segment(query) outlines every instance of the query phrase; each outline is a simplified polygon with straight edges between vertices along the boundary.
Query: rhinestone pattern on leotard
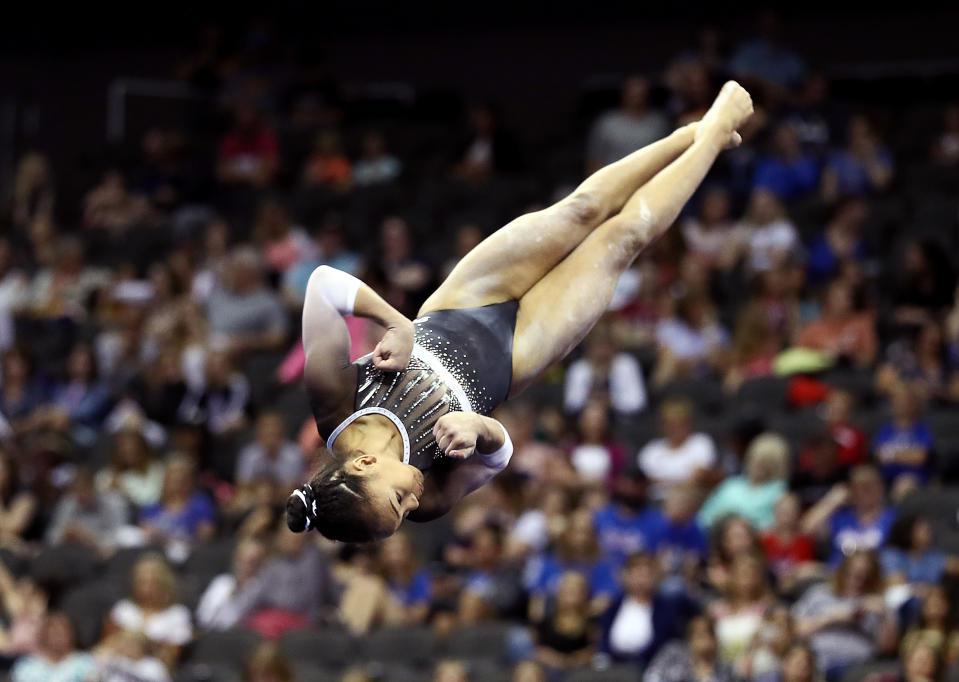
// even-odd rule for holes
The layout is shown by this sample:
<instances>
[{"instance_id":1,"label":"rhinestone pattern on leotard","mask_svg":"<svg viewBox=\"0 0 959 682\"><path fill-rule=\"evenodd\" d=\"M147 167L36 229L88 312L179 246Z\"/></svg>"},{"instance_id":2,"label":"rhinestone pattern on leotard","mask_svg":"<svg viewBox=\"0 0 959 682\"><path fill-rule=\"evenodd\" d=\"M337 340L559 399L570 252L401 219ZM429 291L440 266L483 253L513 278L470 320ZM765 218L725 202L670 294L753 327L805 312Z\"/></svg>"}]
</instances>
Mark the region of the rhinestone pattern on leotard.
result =
<instances>
[{"instance_id":1,"label":"rhinestone pattern on leotard","mask_svg":"<svg viewBox=\"0 0 959 682\"><path fill-rule=\"evenodd\" d=\"M359 369L354 409L359 410L371 407L386 409L397 416L406 428L410 443L410 464L424 471L429 469L433 459L444 456L437 446L433 433L433 427L442 416L452 411L473 411L486 414L496 406L478 380L478 374L467 356L457 344L437 333L418 319L415 324L415 344L413 356L407 369L401 372L383 372L374 367L370 354L356 361ZM457 393L467 400L468 404L463 405Z\"/></svg>"}]
</instances>

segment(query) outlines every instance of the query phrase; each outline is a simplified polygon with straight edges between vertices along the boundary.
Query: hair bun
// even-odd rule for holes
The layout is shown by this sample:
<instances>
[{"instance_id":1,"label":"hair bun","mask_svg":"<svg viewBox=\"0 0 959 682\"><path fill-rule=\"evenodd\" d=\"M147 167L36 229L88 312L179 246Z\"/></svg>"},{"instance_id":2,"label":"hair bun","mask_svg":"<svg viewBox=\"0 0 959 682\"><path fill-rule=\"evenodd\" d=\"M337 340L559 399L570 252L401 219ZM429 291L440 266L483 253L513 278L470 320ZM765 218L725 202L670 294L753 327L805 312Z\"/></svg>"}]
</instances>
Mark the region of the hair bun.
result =
<instances>
[{"instance_id":1,"label":"hair bun","mask_svg":"<svg viewBox=\"0 0 959 682\"><path fill-rule=\"evenodd\" d=\"M288 498L286 509L287 524L290 530L296 533L308 531L313 527L316 516L316 503L313 488L307 484L293 491Z\"/></svg>"}]
</instances>

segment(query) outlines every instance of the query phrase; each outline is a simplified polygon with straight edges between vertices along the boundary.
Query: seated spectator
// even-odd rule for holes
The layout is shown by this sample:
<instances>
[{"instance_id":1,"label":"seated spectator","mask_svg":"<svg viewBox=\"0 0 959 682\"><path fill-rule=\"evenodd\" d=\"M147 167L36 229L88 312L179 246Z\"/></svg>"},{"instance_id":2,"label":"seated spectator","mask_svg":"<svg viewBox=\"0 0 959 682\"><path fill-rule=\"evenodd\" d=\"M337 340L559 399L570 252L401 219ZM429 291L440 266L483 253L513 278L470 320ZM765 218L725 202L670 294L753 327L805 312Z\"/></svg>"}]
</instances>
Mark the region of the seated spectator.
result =
<instances>
[{"instance_id":1,"label":"seated spectator","mask_svg":"<svg viewBox=\"0 0 959 682\"><path fill-rule=\"evenodd\" d=\"M672 487L685 483L697 483L701 475L718 464L715 446L711 438L706 434L694 432L692 425L693 405L685 400L671 400L664 404L660 412L664 437L650 441L638 454L639 467L652 483L652 497L656 500L664 499Z\"/></svg>"},{"instance_id":2,"label":"seated spectator","mask_svg":"<svg viewBox=\"0 0 959 682\"><path fill-rule=\"evenodd\" d=\"M274 539L274 552L254 578L246 582L236 597L237 608L247 626L268 638L274 638L294 627L304 627L310 624L322 624L331 620L339 599L326 555L313 543L307 533L295 534L288 530L284 521L276 527Z\"/></svg>"},{"instance_id":3,"label":"seated spectator","mask_svg":"<svg viewBox=\"0 0 959 682\"><path fill-rule=\"evenodd\" d=\"M816 549L814 539L801 531L800 522L802 510L798 496L793 493L787 493L780 498L776 505L774 522L762 535L762 544L766 559L777 580L777 585L780 591L789 591L796 581L808 572L816 557Z\"/></svg>"},{"instance_id":4,"label":"seated spectator","mask_svg":"<svg viewBox=\"0 0 959 682\"><path fill-rule=\"evenodd\" d=\"M13 264L13 255L10 241L4 237L0 237L0 351L6 351L13 346L16 334L14 316L22 312L27 305L29 292L28 281L25 273Z\"/></svg>"},{"instance_id":5,"label":"seated spectator","mask_svg":"<svg viewBox=\"0 0 959 682\"><path fill-rule=\"evenodd\" d=\"M43 402L45 397L42 384L34 374L32 364L26 353L21 349L14 347L5 351L3 357L0 390L0 411L10 422L16 433L30 428L32 414Z\"/></svg>"},{"instance_id":6,"label":"seated spectator","mask_svg":"<svg viewBox=\"0 0 959 682\"><path fill-rule=\"evenodd\" d=\"M707 582L716 592L725 593L728 587L735 557L745 554L762 554L761 540L757 531L743 518L733 514L719 520L712 529L710 554L707 569Z\"/></svg>"},{"instance_id":7,"label":"seated spectator","mask_svg":"<svg viewBox=\"0 0 959 682\"><path fill-rule=\"evenodd\" d=\"M174 573L159 555L149 555L138 560L133 569L132 590L130 597L123 599L113 606L106 625L103 644L109 648L114 648L113 638L123 632L142 633L148 640L147 648L150 654L172 667L179 658L182 648L191 642L194 635L190 612L186 606L176 603L177 584Z\"/></svg>"},{"instance_id":8,"label":"seated spectator","mask_svg":"<svg viewBox=\"0 0 959 682\"><path fill-rule=\"evenodd\" d=\"M348 191L352 184L352 167L342 148L340 137L335 131L328 130L320 133L315 138L312 150L304 165L302 176L302 184L307 187L327 187L340 191Z\"/></svg>"},{"instance_id":9,"label":"seated spectator","mask_svg":"<svg viewBox=\"0 0 959 682\"><path fill-rule=\"evenodd\" d=\"M538 568L530 587L531 596L529 608L534 620L539 620L548 609L551 599L556 596L560 581L565 574L574 570L587 578L590 613L594 615L603 612L618 591L617 576L617 567L601 555L590 512L584 508L572 513L566 530L557 540L555 550L539 559L532 560L531 564Z\"/></svg>"},{"instance_id":10,"label":"seated spectator","mask_svg":"<svg viewBox=\"0 0 959 682\"><path fill-rule=\"evenodd\" d=\"M757 681L775 679L781 671L791 646L795 640L795 627L789 608L781 604L775 604L768 609L757 633L750 645L748 651L739 668L741 675L745 678Z\"/></svg>"},{"instance_id":11,"label":"seated spectator","mask_svg":"<svg viewBox=\"0 0 959 682\"><path fill-rule=\"evenodd\" d=\"M840 465L847 469L865 463L867 455L868 444L864 432L852 423L855 406L855 399L851 393L842 389L831 388L825 406L823 417L829 432L836 445Z\"/></svg>"},{"instance_id":12,"label":"seated spectator","mask_svg":"<svg viewBox=\"0 0 959 682\"><path fill-rule=\"evenodd\" d=\"M620 108L602 114L592 125L587 144L587 168L591 172L616 161L641 148L665 136L669 130L669 122L663 114L649 106L649 81L643 76L630 76L622 86Z\"/></svg>"},{"instance_id":13,"label":"seated spectator","mask_svg":"<svg viewBox=\"0 0 959 682\"><path fill-rule=\"evenodd\" d=\"M730 219L730 201L728 192L722 187L717 186L707 189L703 195L699 215L686 218L681 225L681 232L687 249L700 265L709 269L726 266L724 258L733 230L733 225Z\"/></svg>"},{"instance_id":14,"label":"seated spectator","mask_svg":"<svg viewBox=\"0 0 959 682\"><path fill-rule=\"evenodd\" d=\"M795 258L801 246L797 231L776 196L768 190L759 188L753 191L745 214L735 229L732 240L730 262L742 260L748 273L760 273L774 269Z\"/></svg>"},{"instance_id":15,"label":"seated spectator","mask_svg":"<svg viewBox=\"0 0 959 682\"><path fill-rule=\"evenodd\" d=\"M92 472L82 467L76 470L69 492L58 500L44 538L48 545L77 544L90 548L102 557L109 557L115 548L118 532L128 521L128 508L125 500L120 494L110 491L97 492Z\"/></svg>"},{"instance_id":16,"label":"seated spectator","mask_svg":"<svg viewBox=\"0 0 959 682\"><path fill-rule=\"evenodd\" d=\"M278 491L284 492L283 499L288 495L288 489L295 487L306 474L307 467L304 455L296 444L286 438L284 422L281 414L277 412L263 412L257 420L255 440L241 450L237 460L236 481L242 486L252 483L254 479L267 478L274 483Z\"/></svg>"},{"instance_id":17,"label":"seated spectator","mask_svg":"<svg viewBox=\"0 0 959 682\"><path fill-rule=\"evenodd\" d=\"M922 641L918 641L908 649L903 657L903 673L896 677L896 682L933 682L942 678L944 667L942 653L940 649L929 643Z\"/></svg>"},{"instance_id":18,"label":"seated spectator","mask_svg":"<svg viewBox=\"0 0 959 682\"><path fill-rule=\"evenodd\" d=\"M887 348L884 361L876 372L876 390L887 396L892 396L899 384L908 384L926 401L940 401L952 403L959 400L959 369L956 358L945 343L943 329L939 323L930 320L921 326L911 341L902 340L894 342Z\"/></svg>"},{"instance_id":19,"label":"seated spectator","mask_svg":"<svg viewBox=\"0 0 959 682\"><path fill-rule=\"evenodd\" d=\"M265 546L257 540L247 538L238 542L233 554L233 563L231 572L218 575L208 585L201 596L196 609L196 621L198 626L205 630L227 630L238 626L246 614L242 610L245 605L238 599L250 582L256 579L267 557Z\"/></svg>"},{"instance_id":20,"label":"seated spectator","mask_svg":"<svg viewBox=\"0 0 959 682\"><path fill-rule=\"evenodd\" d=\"M721 364L722 352L728 344L728 333L717 320L712 302L706 296L688 296L677 302L675 316L661 320L657 325L656 336L659 351L653 382L656 386L661 387L678 378L699 376L710 373Z\"/></svg>"},{"instance_id":21,"label":"seated spectator","mask_svg":"<svg viewBox=\"0 0 959 682\"><path fill-rule=\"evenodd\" d=\"M296 678L289 664L278 647L272 643L263 643L253 651L245 666L245 682L295 682Z\"/></svg>"},{"instance_id":22,"label":"seated spectator","mask_svg":"<svg viewBox=\"0 0 959 682\"><path fill-rule=\"evenodd\" d=\"M148 442L139 429L127 428L114 435L110 464L96 475L97 488L101 491L117 491L137 507L142 507L155 504L159 501L162 491L165 472L165 466L156 456Z\"/></svg>"},{"instance_id":23,"label":"seated spectator","mask_svg":"<svg viewBox=\"0 0 959 682\"><path fill-rule=\"evenodd\" d=\"M565 377L563 405L567 413L579 413L592 398L607 402L617 416L629 416L646 408L648 400L641 367L635 357L617 349L609 325L598 323L586 339L584 356L570 364Z\"/></svg>"},{"instance_id":24,"label":"seated spectator","mask_svg":"<svg viewBox=\"0 0 959 682\"><path fill-rule=\"evenodd\" d=\"M585 666L594 654L594 634L590 621L589 582L584 574L574 571L567 571L560 576L553 607L549 608L538 622L534 622L537 660L552 674Z\"/></svg>"},{"instance_id":25,"label":"seated spectator","mask_svg":"<svg viewBox=\"0 0 959 682\"><path fill-rule=\"evenodd\" d=\"M789 476L789 446L783 438L773 433L765 433L755 438L747 449L743 475L727 478L715 489L702 506L698 517L700 524L709 529L720 518L732 513L737 513L748 521L754 527L761 530L773 525L775 504L786 493Z\"/></svg>"},{"instance_id":26,"label":"seated spectator","mask_svg":"<svg viewBox=\"0 0 959 682\"><path fill-rule=\"evenodd\" d=\"M857 115L850 120L845 148L833 152L827 156L822 175L821 193L824 200L829 201L850 195L862 195L878 193L887 188L893 177L894 170L892 155L879 139L868 119L863 115Z\"/></svg>"},{"instance_id":27,"label":"seated spectator","mask_svg":"<svg viewBox=\"0 0 959 682\"><path fill-rule=\"evenodd\" d=\"M793 643L783 658L782 669L780 673L761 677L756 682L820 682L823 678L817 670L815 653L806 643Z\"/></svg>"},{"instance_id":28,"label":"seated spectator","mask_svg":"<svg viewBox=\"0 0 959 682\"><path fill-rule=\"evenodd\" d=\"M26 229L38 219L48 218L52 217L56 199L53 178L48 158L43 154L36 151L24 153L17 162L10 199L10 219L13 226L20 230Z\"/></svg>"},{"instance_id":29,"label":"seated spectator","mask_svg":"<svg viewBox=\"0 0 959 682\"><path fill-rule=\"evenodd\" d=\"M73 627L68 617L62 613L52 613L45 619L39 649L36 653L20 658L13 667L10 673L11 682L87 682L95 672L94 660L89 654L78 651L75 642Z\"/></svg>"},{"instance_id":30,"label":"seated spectator","mask_svg":"<svg viewBox=\"0 0 959 682\"><path fill-rule=\"evenodd\" d=\"M215 530L216 510L209 497L196 487L196 467L194 461L185 455L174 455L169 460L166 468L161 498L157 503L142 508L140 512L140 526L145 530L149 541L167 546L169 552L176 546L178 552L186 552L197 543L208 541L213 537Z\"/></svg>"},{"instance_id":31,"label":"seated spectator","mask_svg":"<svg viewBox=\"0 0 959 682\"><path fill-rule=\"evenodd\" d=\"M73 347L68 358L66 375L53 392L52 401L35 413L34 426L68 433L81 444L91 445L96 437L96 429L102 422L110 408L111 396L107 386L99 380L95 357L91 346L81 343Z\"/></svg>"},{"instance_id":32,"label":"seated spectator","mask_svg":"<svg viewBox=\"0 0 959 682\"><path fill-rule=\"evenodd\" d=\"M949 567L950 559L946 553L933 544L933 532L928 520L915 515L906 515L898 517L891 526L887 543L880 553L881 563L887 582L891 584L910 584L919 591L939 583Z\"/></svg>"},{"instance_id":33,"label":"seated spectator","mask_svg":"<svg viewBox=\"0 0 959 682\"><path fill-rule=\"evenodd\" d=\"M547 682L546 672L542 669L544 668L534 661L522 661L515 666L510 682Z\"/></svg>"},{"instance_id":34,"label":"seated spectator","mask_svg":"<svg viewBox=\"0 0 959 682\"><path fill-rule=\"evenodd\" d=\"M782 349L782 340L775 334L770 332L766 313L758 302L750 302L741 309L736 319L736 324L732 338L730 363L723 380L725 390L731 394L735 393L745 381L771 375L775 358Z\"/></svg>"},{"instance_id":35,"label":"seated spectator","mask_svg":"<svg viewBox=\"0 0 959 682\"><path fill-rule=\"evenodd\" d=\"M436 665L431 682L473 682L469 674L467 666L463 662L455 660L442 660Z\"/></svg>"},{"instance_id":36,"label":"seated spectator","mask_svg":"<svg viewBox=\"0 0 959 682\"><path fill-rule=\"evenodd\" d=\"M521 151L514 137L501 126L497 113L490 104L481 104L471 108L469 115L470 131L459 146L454 172L455 176L470 183L479 184L485 182L495 175L517 171L522 167Z\"/></svg>"},{"instance_id":37,"label":"seated spectator","mask_svg":"<svg viewBox=\"0 0 959 682\"><path fill-rule=\"evenodd\" d=\"M684 592L674 591L667 593L659 591L659 578L657 562L651 554L639 553L628 558L623 570L621 580L623 593L612 603L602 618L602 631L601 650L617 662L630 662L646 667L667 642L681 637L690 618L697 614L698 607Z\"/></svg>"},{"instance_id":38,"label":"seated spectator","mask_svg":"<svg viewBox=\"0 0 959 682\"><path fill-rule=\"evenodd\" d=\"M370 131L363 135L361 142L361 156L353 166L353 181L358 186L372 186L391 182L399 177L402 171L402 164L398 158L388 152L385 137L380 131Z\"/></svg>"},{"instance_id":39,"label":"seated spectator","mask_svg":"<svg viewBox=\"0 0 959 682\"><path fill-rule=\"evenodd\" d=\"M279 299L263 282L260 255L251 248L241 247L232 253L224 286L213 290L206 302L206 316L210 332L215 339L223 339L233 354L241 354L253 351L277 349L286 339L287 319Z\"/></svg>"},{"instance_id":40,"label":"seated spectator","mask_svg":"<svg viewBox=\"0 0 959 682\"><path fill-rule=\"evenodd\" d=\"M79 320L85 317L87 304L91 294L109 284L107 272L86 264L83 244L80 240L71 236L58 238L52 248L51 262L44 264L35 275L31 283L28 307L30 314L36 317L50 320L61 319Z\"/></svg>"},{"instance_id":41,"label":"seated spectator","mask_svg":"<svg viewBox=\"0 0 959 682\"><path fill-rule=\"evenodd\" d=\"M381 542L378 553L378 573L386 582L390 595L398 607L398 619L401 624L415 625L424 623L429 613L432 591L432 576L429 570L418 564L409 536L400 531Z\"/></svg>"},{"instance_id":42,"label":"seated spectator","mask_svg":"<svg viewBox=\"0 0 959 682\"><path fill-rule=\"evenodd\" d=\"M903 638L899 653L904 658L914 645L921 641L931 644L942 652L947 664L954 665L959 662L959 627L956 622L958 607L950 601L950 595L942 585L932 585L925 594L915 622L909 626Z\"/></svg>"},{"instance_id":43,"label":"seated spectator","mask_svg":"<svg viewBox=\"0 0 959 682\"><path fill-rule=\"evenodd\" d=\"M170 682L171 678L166 665L159 659L149 654L149 641L143 633L128 631L117 632L108 645L97 651L98 682Z\"/></svg>"},{"instance_id":44,"label":"seated spectator","mask_svg":"<svg viewBox=\"0 0 959 682\"><path fill-rule=\"evenodd\" d=\"M957 282L956 271L949 257L949 252L940 242L933 238L922 240L910 240L899 252L902 257L895 269L889 287L894 307L892 311L892 322L905 327L919 327L936 318L939 314L952 306Z\"/></svg>"},{"instance_id":45,"label":"seated spectator","mask_svg":"<svg viewBox=\"0 0 959 682\"><path fill-rule=\"evenodd\" d=\"M278 153L278 144L274 133L264 121L256 108L249 104L240 104L234 112L234 124L231 130L220 139L217 157L217 180L221 183L229 185L251 185L261 187L269 185L277 172L279 164Z\"/></svg>"},{"instance_id":46,"label":"seated spectator","mask_svg":"<svg viewBox=\"0 0 959 682\"><path fill-rule=\"evenodd\" d=\"M933 144L932 155L933 159L940 164L948 166L959 164L959 104L950 104L943 110L943 121L941 130Z\"/></svg>"},{"instance_id":47,"label":"seated spectator","mask_svg":"<svg viewBox=\"0 0 959 682\"><path fill-rule=\"evenodd\" d=\"M840 446L830 434L824 430L814 432L807 438L800 453L799 465L790 483L790 488L798 494L803 508L808 508L817 503L835 487L845 482L848 476L849 468L844 466L840 459Z\"/></svg>"},{"instance_id":48,"label":"seated spectator","mask_svg":"<svg viewBox=\"0 0 959 682\"><path fill-rule=\"evenodd\" d=\"M773 9L765 9L757 17L758 34L754 39L744 42L737 47L728 63L729 72L738 78L756 82L769 89L785 90L801 83L806 73L806 67L800 55L785 44L782 37L782 22L780 16Z\"/></svg>"},{"instance_id":49,"label":"seated spectator","mask_svg":"<svg viewBox=\"0 0 959 682\"><path fill-rule=\"evenodd\" d=\"M764 156L760 156L756 163L753 181L753 188L762 188L770 191L783 201L800 199L816 188L819 182L819 167L815 159L803 151L798 134L792 123L787 121L779 124L774 132L770 153Z\"/></svg>"},{"instance_id":50,"label":"seated spectator","mask_svg":"<svg viewBox=\"0 0 959 682\"><path fill-rule=\"evenodd\" d=\"M838 276L841 263L851 260L862 262L867 258L867 252L862 236L863 226L868 216L869 206L862 198L849 197L838 204L824 230L811 244L806 264L811 285L816 286L827 282Z\"/></svg>"},{"instance_id":51,"label":"seated spectator","mask_svg":"<svg viewBox=\"0 0 959 682\"><path fill-rule=\"evenodd\" d=\"M886 652L895 643L896 629L893 615L889 612L882 595L882 579L878 560L875 554L867 551L853 551L847 555L839 565L831 582L812 586L793 607L798 637L808 640L816 656L817 667L831 675Z\"/></svg>"},{"instance_id":52,"label":"seated spectator","mask_svg":"<svg viewBox=\"0 0 959 682\"><path fill-rule=\"evenodd\" d=\"M458 602L458 616L461 623L468 624L496 617L509 612L516 604L520 596L519 584L514 570L504 565L501 533L495 527L482 526L471 534L466 561L467 571Z\"/></svg>"},{"instance_id":53,"label":"seated spectator","mask_svg":"<svg viewBox=\"0 0 959 682\"><path fill-rule=\"evenodd\" d=\"M89 191L85 196L83 217L84 227L101 230L117 235L144 225L151 217L152 207L147 197L129 192L125 176L119 170L113 169L106 172L98 185Z\"/></svg>"},{"instance_id":54,"label":"seated spectator","mask_svg":"<svg viewBox=\"0 0 959 682\"><path fill-rule=\"evenodd\" d=\"M215 347L210 350L206 358L203 381L200 385L191 387L179 409L179 417L183 422L194 425L203 425L213 435L222 436L234 433L245 425L251 397L251 389L247 377L236 369L229 353L225 348Z\"/></svg>"},{"instance_id":55,"label":"seated spectator","mask_svg":"<svg viewBox=\"0 0 959 682\"><path fill-rule=\"evenodd\" d=\"M315 245L303 228L295 224L286 206L278 201L273 200L263 202L258 209L253 229L255 241L260 245L266 267L273 272L283 274L303 260L312 259L315 251Z\"/></svg>"},{"instance_id":56,"label":"seated spectator","mask_svg":"<svg viewBox=\"0 0 959 682\"><path fill-rule=\"evenodd\" d=\"M627 457L625 447L610 434L610 414L605 404L597 401L589 401L576 420L574 439L569 448L569 456L572 466L584 484L610 487L624 466Z\"/></svg>"},{"instance_id":57,"label":"seated spectator","mask_svg":"<svg viewBox=\"0 0 959 682\"><path fill-rule=\"evenodd\" d=\"M428 295L434 276L430 266L417 256L409 226L404 219L396 216L389 216L383 222L380 229L379 252L373 261L381 271L380 275L385 289L384 296L389 303L412 318Z\"/></svg>"},{"instance_id":58,"label":"seated spectator","mask_svg":"<svg viewBox=\"0 0 959 682\"><path fill-rule=\"evenodd\" d=\"M685 639L666 644L652 660L643 674L642 682L688 682L692 680L708 680L712 682L732 682L736 679L733 668L719 659L719 649L713 622L708 616L700 615L692 618L686 628Z\"/></svg>"},{"instance_id":59,"label":"seated spectator","mask_svg":"<svg viewBox=\"0 0 959 682\"><path fill-rule=\"evenodd\" d=\"M838 278L827 289L820 318L810 323L802 329L796 341L797 346L822 352L834 361L847 360L860 367L868 367L874 362L878 343L875 323L870 314L856 310L851 285Z\"/></svg>"},{"instance_id":60,"label":"seated spectator","mask_svg":"<svg viewBox=\"0 0 959 682\"><path fill-rule=\"evenodd\" d=\"M738 555L732 562L729 577L722 598L711 604L709 611L716 624L716 633L721 659L734 666L742 664L772 602L771 595L761 554L749 554Z\"/></svg>"},{"instance_id":61,"label":"seated spectator","mask_svg":"<svg viewBox=\"0 0 959 682\"><path fill-rule=\"evenodd\" d=\"M15 578L4 562L0 560L0 604L5 615L5 627L0 628L0 655L11 658L35 654L40 651L44 626L48 612L49 595L29 577Z\"/></svg>"},{"instance_id":62,"label":"seated spectator","mask_svg":"<svg viewBox=\"0 0 959 682\"><path fill-rule=\"evenodd\" d=\"M328 216L314 234L312 256L299 261L283 273L281 287L285 301L295 309L303 304L310 276L318 266L327 265L358 277L362 275L363 261L362 256L348 248L342 220L334 216Z\"/></svg>"},{"instance_id":63,"label":"seated spectator","mask_svg":"<svg viewBox=\"0 0 959 682\"><path fill-rule=\"evenodd\" d=\"M836 486L804 515L801 525L804 533L828 535L831 547L830 564L834 567L841 563L843 557L858 551L876 551L885 544L897 512L886 505L881 477L876 469L870 466L863 465L853 469L850 474L848 487L842 484Z\"/></svg>"},{"instance_id":64,"label":"seated spectator","mask_svg":"<svg viewBox=\"0 0 959 682\"><path fill-rule=\"evenodd\" d=\"M681 485L673 488L664 501L662 509L662 521L657 537L656 554L661 566L667 575L687 578L696 574L707 556L707 537L696 519L701 494L695 487Z\"/></svg>"},{"instance_id":65,"label":"seated spectator","mask_svg":"<svg viewBox=\"0 0 959 682\"><path fill-rule=\"evenodd\" d=\"M0 447L0 544L16 547L22 542L24 536L35 520L37 513L38 500L36 495L26 487L21 484L17 462L10 451Z\"/></svg>"},{"instance_id":66,"label":"seated spectator","mask_svg":"<svg viewBox=\"0 0 959 682\"><path fill-rule=\"evenodd\" d=\"M873 448L882 476L886 483L891 485L899 476L911 476L923 483L928 481L931 474L931 458L934 445L931 430L921 419L922 405L920 396L911 386L903 384L896 388L892 398L892 420L881 426L875 436Z\"/></svg>"},{"instance_id":67,"label":"seated spectator","mask_svg":"<svg viewBox=\"0 0 959 682\"><path fill-rule=\"evenodd\" d=\"M556 542L568 527L568 515L570 511L570 496L564 487L556 484L541 486L533 483L527 489L531 498L529 503L514 522L506 539L505 553L508 560L519 561L525 560L546 550L549 545Z\"/></svg>"}]
</instances>

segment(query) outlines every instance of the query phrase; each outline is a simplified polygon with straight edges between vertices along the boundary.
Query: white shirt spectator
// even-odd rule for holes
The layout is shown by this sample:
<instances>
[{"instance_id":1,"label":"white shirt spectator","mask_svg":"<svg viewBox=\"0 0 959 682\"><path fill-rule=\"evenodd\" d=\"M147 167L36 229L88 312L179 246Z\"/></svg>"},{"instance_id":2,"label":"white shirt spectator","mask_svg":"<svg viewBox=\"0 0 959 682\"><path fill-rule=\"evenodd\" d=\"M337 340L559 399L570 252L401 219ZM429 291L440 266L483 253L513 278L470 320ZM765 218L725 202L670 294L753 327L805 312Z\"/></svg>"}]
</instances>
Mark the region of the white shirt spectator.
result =
<instances>
[{"instance_id":1,"label":"white shirt spectator","mask_svg":"<svg viewBox=\"0 0 959 682\"><path fill-rule=\"evenodd\" d=\"M689 480L698 469L710 468L715 465L717 458L715 446L712 440L707 434L693 433L679 447L672 447L666 439L662 438L651 441L643 447L638 456L639 466L653 484L652 489L653 497L658 500L664 499L672 487Z\"/></svg>"},{"instance_id":2,"label":"white shirt spectator","mask_svg":"<svg viewBox=\"0 0 959 682\"><path fill-rule=\"evenodd\" d=\"M632 152L666 136L669 132L669 123L666 117L657 111L650 110L638 116L628 114L618 109L602 115L594 124L590 132L588 142L588 154L590 159L602 166L615 162Z\"/></svg>"},{"instance_id":3,"label":"white shirt spectator","mask_svg":"<svg viewBox=\"0 0 959 682\"><path fill-rule=\"evenodd\" d=\"M612 409L619 414L632 414L640 411L646 407L648 399L640 364L634 357L626 353L618 353L612 360L608 377L595 377L591 363L585 359L578 360L571 364L566 376L564 392L564 406L567 412L578 412L584 407L592 391L598 382L608 383L608 392Z\"/></svg>"},{"instance_id":4,"label":"white shirt spectator","mask_svg":"<svg viewBox=\"0 0 959 682\"><path fill-rule=\"evenodd\" d=\"M267 477L280 484L294 484L304 477L306 470L306 465L304 457L298 446L290 440L281 445L275 457L270 457L261 443L254 442L247 445L241 452L238 459L236 473L236 480L241 483L247 483L256 478Z\"/></svg>"},{"instance_id":5,"label":"white shirt spectator","mask_svg":"<svg viewBox=\"0 0 959 682\"><path fill-rule=\"evenodd\" d=\"M122 629L141 632L150 640L157 643L181 646L188 644L194 638L190 612L184 605L175 604L160 612L148 614L132 601L124 598L111 609L110 619Z\"/></svg>"},{"instance_id":6,"label":"white shirt spectator","mask_svg":"<svg viewBox=\"0 0 959 682\"><path fill-rule=\"evenodd\" d=\"M100 676L96 678L99 682L170 682L170 676L165 665L157 659L152 657L146 657L135 660L120 656L113 656L100 662Z\"/></svg>"},{"instance_id":7,"label":"white shirt spectator","mask_svg":"<svg viewBox=\"0 0 959 682\"><path fill-rule=\"evenodd\" d=\"M611 648L618 654L622 655L638 653L648 646L652 639L653 635L652 612L651 605L647 603L641 603L632 598L625 598L614 618L609 635Z\"/></svg>"},{"instance_id":8,"label":"white shirt spectator","mask_svg":"<svg viewBox=\"0 0 959 682\"><path fill-rule=\"evenodd\" d=\"M747 267L753 272L763 272L771 269L780 261L782 254L788 254L796 250L799 245L799 236L792 223L784 219L779 219L770 223L755 227L741 226L737 229L744 231L743 237L748 247Z\"/></svg>"},{"instance_id":9,"label":"white shirt spectator","mask_svg":"<svg viewBox=\"0 0 959 682\"><path fill-rule=\"evenodd\" d=\"M236 626L246 614L246 606L235 598L238 592L238 586L236 578L232 574L226 573L215 577L210 583L200 598L196 613L197 625L206 630L226 630Z\"/></svg>"},{"instance_id":10,"label":"white shirt spectator","mask_svg":"<svg viewBox=\"0 0 959 682\"><path fill-rule=\"evenodd\" d=\"M669 351L674 358L685 361L701 360L707 358L711 352L725 346L728 341L728 335L724 329L717 324L709 324L701 329L694 328L678 318L663 319L657 326L656 333L658 345Z\"/></svg>"}]
</instances>

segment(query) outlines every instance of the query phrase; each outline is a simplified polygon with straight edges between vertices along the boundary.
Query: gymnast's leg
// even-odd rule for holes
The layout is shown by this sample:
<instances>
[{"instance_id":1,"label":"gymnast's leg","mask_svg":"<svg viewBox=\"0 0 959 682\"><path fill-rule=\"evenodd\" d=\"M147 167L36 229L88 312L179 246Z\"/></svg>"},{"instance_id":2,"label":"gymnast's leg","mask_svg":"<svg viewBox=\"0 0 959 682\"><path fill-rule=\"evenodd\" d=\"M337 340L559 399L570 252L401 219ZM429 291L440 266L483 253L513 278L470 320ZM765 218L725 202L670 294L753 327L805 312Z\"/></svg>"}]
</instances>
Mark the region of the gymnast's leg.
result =
<instances>
[{"instance_id":1,"label":"gymnast's leg","mask_svg":"<svg viewBox=\"0 0 959 682\"><path fill-rule=\"evenodd\" d=\"M618 278L646 246L668 229L707 173L718 155L734 133L752 114L752 104L748 93L735 82L726 84L695 133L695 142L675 160L635 192L619 213L594 230L561 262L540 280L521 298L513 346L513 395L519 394L544 369L563 357L578 344L607 308Z\"/></svg>"},{"instance_id":2,"label":"gymnast's leg","mask_svg":"<svg viewBox=\"0 0 959 682\"><path fill-rule=\"evenodd\" d=\"M566 198L549 208L521 216L491 235L469 253L456 267L447 279L419 310L421 315L436 310L474 307L520 298L575 248L610 215L619 211L633 193L692 144L698 124L690 124L675 131L667 137L643 148L591 175Z\"/></svg>"}]
</instances>

